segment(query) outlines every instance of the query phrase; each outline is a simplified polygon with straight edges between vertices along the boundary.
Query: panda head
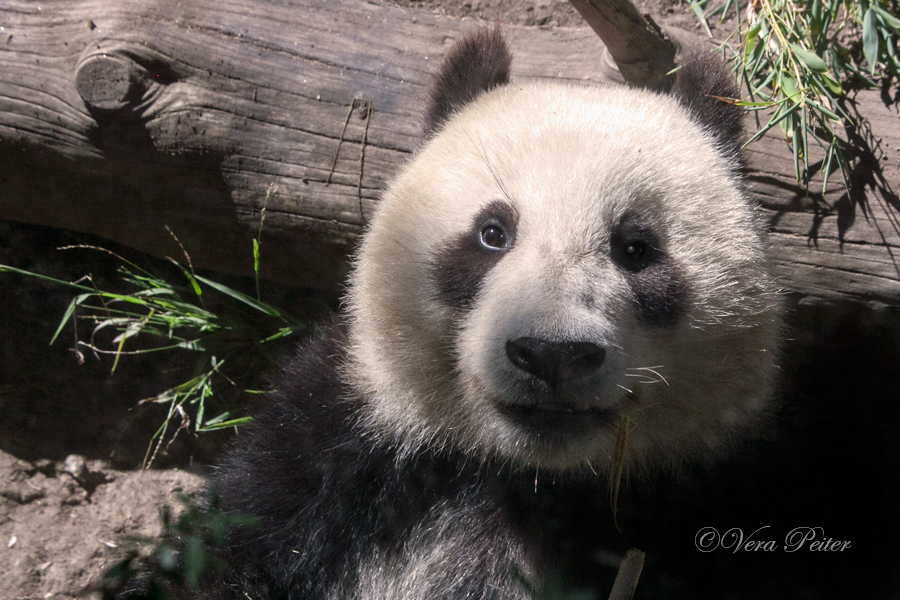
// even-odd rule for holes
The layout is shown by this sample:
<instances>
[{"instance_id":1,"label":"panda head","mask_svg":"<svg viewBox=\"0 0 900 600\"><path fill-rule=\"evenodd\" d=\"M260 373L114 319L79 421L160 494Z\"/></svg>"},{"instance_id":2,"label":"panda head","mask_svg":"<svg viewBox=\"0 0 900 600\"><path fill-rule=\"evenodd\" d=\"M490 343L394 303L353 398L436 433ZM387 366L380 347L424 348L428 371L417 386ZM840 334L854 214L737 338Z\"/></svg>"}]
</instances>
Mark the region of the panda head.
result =
<instances>
[{"instance_id":1,"label":"panda head","mask_svg":"<svg viewBox=\"0 0 900 600\"><path fill-rule=\"evenodd\" d=\"M676 465L688 458L713 456L744 433L758 427L767 413L779 325L777 292L767 269L762 230L736 176L736 143L740 114L709 95L731 96L729 78L716 63L696 54L669 95L624 87L586 87L542 82L507 84L510 59L505 43L496 31L483 30L457 44L445 60L427 109L427 142L387 189L357 255L349 292L350 334L347 374L366 399L366 427L409 451L426 448L460 451L478 458L560 472L610 469L620 427L629 429L626 464L631 471Z\"/></svg>"}]
</instances>

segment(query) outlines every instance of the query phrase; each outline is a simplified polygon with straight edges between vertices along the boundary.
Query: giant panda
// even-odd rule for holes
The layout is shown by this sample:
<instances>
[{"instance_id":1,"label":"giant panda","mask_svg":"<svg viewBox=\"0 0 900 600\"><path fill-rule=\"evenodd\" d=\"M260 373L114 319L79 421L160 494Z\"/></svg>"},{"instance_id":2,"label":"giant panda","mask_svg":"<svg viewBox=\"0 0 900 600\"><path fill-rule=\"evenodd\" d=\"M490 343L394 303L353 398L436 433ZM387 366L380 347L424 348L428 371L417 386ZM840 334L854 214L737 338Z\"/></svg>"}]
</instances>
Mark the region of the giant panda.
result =
<instances>
[{"instance_id":1,"label":"giant panda","mask_svg":"<svg viewBox=\"0 0 900 600\"><path fill-rule=\"evenodd\" d=\"M624 87L509 81L510 53L500 33L484 28L460 40L443 61L425 110L425 142L385 191L356 255L343 316L317 330L278 377L272 401L243 433L211 478L210 495L224 512L254 515L257 525L233 529L220 553L230 567L204 586L198 597L307 600L522 599L539 595L550 573L563 572L572 548L560 524L586 489L603 498L611 472L633 481L715 459L768 423L780 326L778 289L767 265L764 232L739 177L740 110L716 98L736 95L726 68L706 53L688 54L668 94ZM591 497L576 508L581 518L613 519L608 505Z\"/></svg>"}]
</instances>

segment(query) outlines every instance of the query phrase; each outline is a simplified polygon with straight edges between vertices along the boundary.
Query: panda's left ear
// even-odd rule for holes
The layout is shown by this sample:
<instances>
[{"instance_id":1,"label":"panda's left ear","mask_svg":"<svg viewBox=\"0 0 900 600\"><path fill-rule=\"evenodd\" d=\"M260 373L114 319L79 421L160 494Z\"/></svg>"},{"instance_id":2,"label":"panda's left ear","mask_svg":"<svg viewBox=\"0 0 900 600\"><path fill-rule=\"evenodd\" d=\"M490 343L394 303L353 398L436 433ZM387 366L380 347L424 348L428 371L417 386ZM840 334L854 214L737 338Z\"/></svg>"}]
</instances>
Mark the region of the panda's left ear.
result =
<instances>
[{"instance_id":1,"label":"panda's left ear","mask_svg":"<svg viewBox=\"0 0 900 600\"><path fill-rule=\"evenodd\" d=\"M686 108L693 119L714 137L720 152L731 158L737 158L743 137L742 108L721 99L725 98L734 99L739 98L739 92L732 73L721 59L705 49L696 48L685 52L670 94Z\"/></svg>"},{"instance_id":2,"label":"panda's left ear","mask_svg":"<svg viewBox=\"0 0 900 600\"><path fill-rule=\"evenodd\" d=\"M481 28L463 38L454 45L444 59L432 85L425 117L424 131L426 139L431 137L453 114L485 92L508 82L512 57L507 44L497 28Z\"/></svg>"}]
</instances>

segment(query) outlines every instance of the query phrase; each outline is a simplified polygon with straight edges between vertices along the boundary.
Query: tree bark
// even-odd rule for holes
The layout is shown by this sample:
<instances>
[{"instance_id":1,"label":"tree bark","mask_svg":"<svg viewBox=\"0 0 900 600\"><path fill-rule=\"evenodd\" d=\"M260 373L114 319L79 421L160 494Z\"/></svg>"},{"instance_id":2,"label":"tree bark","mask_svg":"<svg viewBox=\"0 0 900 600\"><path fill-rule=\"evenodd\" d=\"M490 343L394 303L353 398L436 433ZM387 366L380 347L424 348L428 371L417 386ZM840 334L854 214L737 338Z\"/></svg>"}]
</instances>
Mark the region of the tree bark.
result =
<instances>
[{"instance_id":1,"label":"tree bark","mask_svg":"<svg viewBox=\"0 0 900 600\"><path fill-rule=\"evenodd\" d=\"M262 207L266 207L262 239L262 275L287 283L336 288L346 275L347 259L384 186L418 144L421 112L430 75L451 43L476 24L419 11L349 0L140 0L2 0L0 18L0 218L57 226L97 234L158 256L182 256L168 226L190 255L195 266L247 274L252 272L251 239L258 233ZM854 194L847 196L834 173L827 193L807 195L794 181L791 157L783 141L770 137L748 148L748 184L772 230L775 270L787 289L815 298L900 306L900 200L900 126L895 105L884 105L878 92L860 92L854 102L863 118L857 135L868 143L853 158ZM506 27L514 55L513 78L549 78L588 83L608 82L598 65L604 47L590 29L535 29Z\"/></svg>"},{"instance_id":2,"label":"tree bark","mask_svg":"<svg viewBox=\"0 0 900 600\"><path fill-rule=\"evenodd\" d=\"M629 0L569 0L590 27L596 32L603 42L623 80L630 85L664 91L670 87L672 78L669 74L676 66L676 46L652 20L641 15Z\"/></svg>"}]
</instances>

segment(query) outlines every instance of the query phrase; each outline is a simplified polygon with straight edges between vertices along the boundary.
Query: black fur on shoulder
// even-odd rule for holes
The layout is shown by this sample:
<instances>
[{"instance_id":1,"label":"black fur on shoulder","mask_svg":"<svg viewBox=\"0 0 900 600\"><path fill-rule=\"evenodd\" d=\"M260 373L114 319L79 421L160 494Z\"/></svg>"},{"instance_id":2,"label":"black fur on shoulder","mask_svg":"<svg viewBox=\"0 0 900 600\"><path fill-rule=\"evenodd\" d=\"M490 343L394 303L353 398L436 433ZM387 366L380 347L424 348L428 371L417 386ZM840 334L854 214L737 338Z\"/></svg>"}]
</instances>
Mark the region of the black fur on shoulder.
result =
<instances>
[{"instance_id":1,"label":"black fur on shoulder","mask_svg":"<svg viewBox=\"0 0 900 600\"><path fill-rule=\"evenodd\" d=\"M424 134L426 139L431 137L456 111L483 93L508 82L512 58L506 42L498 29L481 28L463 38L450 51L444 59L431 88L425 116Z\"/></svg>"},{"instance_id":2,"label":"black fur on shoulder","mask_svg":"<svg viewBox=\"0 0 900 600\"><path fill-rule=\"evenodd\" d=\"M591 486L569 489L545 482L536 490L536 473L513 473L497 465L485 467L452 452L424 448L414 456L399 456L393 441L374 436L358 421L366 402L340 381L347 327L340 323L321 330L303 346L275 383L277 391L218 468L209 485L223 511L251 514L258 519L258 527L232 530L221 557L232 567L218 597L264 600L377 597L386 591L391 598L440 598L444 600L490 597L524 597L522 578L536 577L544 558L560 556L556 541L560 531L545 524L554 515L583 515L585 497L592 514L609 514L592 506L603 495ZM580 533L586 529L583 517L569 526ZM377 569L367 572L367 561L378 556ZM591 556L591 551L580 547L577 556Z\"/></svg>"},{"instance_id":3,"label":"black fur on shoulder","mask_svg":"<svg viewBox=\"0 0 900 600\"><path fill-rule=\"evenodd\" d=\"M681 65L670 93L678 101L691 113L692 117L714 137L721 152L730 158L738 159L743 133L742 117L743 112L739 107L718 98L739 98L739 92L732 74L722 60L705 49L696 48L686 52L682 59Z\"/></svg>"},{"instance_id":4,"label":"black fur on shoulder","mask_svg":"<svg viewBox=\"0 0 900 600\"><path fill-rule=\"evenodd\" d=\"M544 571L593 573L597 540L609 538L585 515L603 515L602 522L608 524L608 510L600 484L547 481L531 470L514 471L497 464L482 465L450 450L423 448L416 455L398 454L394 443L368 433L358 420L366 402L340 380L346 326L340 324L320 329L300 349L275 382L276 388L251 424L245 427L209 482L208 506L228 514L253 515L257 524L229 529L223 546L210 548L222 570L209 570L200 588L191 590L155 572L116 600L157 600L161 597L196 600L306 600L379 598L460 600L474 598L531 598L527 588L541 585Z\"/></svg>"}]
</instances>

